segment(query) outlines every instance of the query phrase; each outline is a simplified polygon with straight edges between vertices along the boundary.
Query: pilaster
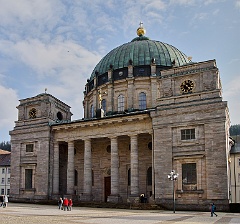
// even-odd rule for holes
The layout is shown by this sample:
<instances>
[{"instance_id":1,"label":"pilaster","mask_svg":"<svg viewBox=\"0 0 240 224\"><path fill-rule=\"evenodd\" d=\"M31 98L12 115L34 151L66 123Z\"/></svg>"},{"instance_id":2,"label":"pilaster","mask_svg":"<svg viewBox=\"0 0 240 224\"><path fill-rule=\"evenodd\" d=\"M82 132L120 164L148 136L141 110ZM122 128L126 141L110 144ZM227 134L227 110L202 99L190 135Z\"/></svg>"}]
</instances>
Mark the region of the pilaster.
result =
<instances>
[{"instance_id":1,"label":"pilaster","mask_svg":"<svg viewBox=\"0 0 240 224\"><path fill-rule=\"evenodd\" d=\"M91 145L91 139L85 139L84 144L84 185L83 194L81 198L82 201L91 201L92 197L92 162Z\"/></svg>"},{"instance_id":2,"label":"pilaster","mask_svg":"<svg viewBox=\"0 0 240 224\"><path fill-rule=\"evenodd\" d=\"M53 194L59 194L59 144L58 142L54 142L54 150L53 157L54 155L53 168Z\"/></svg>"},{"instance_id":3,"label":"pilaster","mask_svg":"<svg viewBox=\"0 0 240 224\"><path fill-rule=\"evenodd\" d=\"M117 203L120 201L119 190L119 163L118 146L118 141L117 137L113 137L112 139L111 137L111 194L108 198L109 203L110 202L114 202Z\"/></svg>"},{"instance_id":4,"label":"pilaster","mask_svg":"<svg viewBox=\"0 0 240 224\"><path fill-rule=\"evenodd\" d=\"M138 136L136 135L132 135L134 136L130 136L131 142L131 195L134 196L139 196L139 168L138 151Z\"/></svg>"},{"instance_id":5,"label":"pilaster","mask_svg":"<svg viewBox=\"0 0 240 224\"><path fill-rule=\"evenodd\" d=\"M68 156L67 173L67 193L70 194L74 194L74 141L70 141L69 143L68 141Z\"/></svg>"}]
</instances>

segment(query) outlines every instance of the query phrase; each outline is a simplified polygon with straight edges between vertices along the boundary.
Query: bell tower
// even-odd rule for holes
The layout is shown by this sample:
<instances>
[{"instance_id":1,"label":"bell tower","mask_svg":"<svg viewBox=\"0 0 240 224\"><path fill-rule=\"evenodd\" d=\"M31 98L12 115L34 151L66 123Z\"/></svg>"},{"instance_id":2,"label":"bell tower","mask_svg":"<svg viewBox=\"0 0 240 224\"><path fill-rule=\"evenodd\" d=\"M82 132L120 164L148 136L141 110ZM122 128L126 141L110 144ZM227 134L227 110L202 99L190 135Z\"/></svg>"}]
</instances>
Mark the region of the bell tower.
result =
<instances>
[{"instance_id":1,"label":"bell tower","mask_svg":"<svg viewBox=\"0 0 240 224\"><path fill-rule=\"evenodd\" d=\"M17 107L18 111L18 121L16 121L16 127L20 126L22 127L27 125L48 123L51 122L66 122L71 121L71 117L72 113L70 111L70 106L69 106L51 95L46 93L43 93L33 97L20 100L20 105Z\"/></svg>"},{"instance_id":2,"label":"bell tower","mask_svg":"<svg viewBox=\"0 0 240 224\"><path fill-rule=\"evenodd\" d=\"M11 139L11 149L12 153L11 160L11 167L14 171L11 175L11 193L14 198L20 198L48 199L51 194L52 172L50 165L52 156L52 150L53 146L51 130L51 123L66 123L71 121L71 117L70 106L69 106L53 96L47 93L43 93L33 97L20 100L19 106L17 106L18 112L18 119L15 123L14 130L10 131Z\"/></svg>"}]
</instances>

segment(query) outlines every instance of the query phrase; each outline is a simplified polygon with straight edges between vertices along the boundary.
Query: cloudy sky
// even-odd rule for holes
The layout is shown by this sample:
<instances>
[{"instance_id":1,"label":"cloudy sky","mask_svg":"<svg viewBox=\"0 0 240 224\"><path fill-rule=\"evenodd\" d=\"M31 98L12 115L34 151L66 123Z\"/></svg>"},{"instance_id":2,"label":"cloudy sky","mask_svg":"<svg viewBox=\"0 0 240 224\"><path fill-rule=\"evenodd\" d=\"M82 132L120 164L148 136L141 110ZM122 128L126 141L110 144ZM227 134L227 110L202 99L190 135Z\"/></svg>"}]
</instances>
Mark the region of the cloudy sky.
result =
<instances>
[{"instance_id":1,"label":"cloudy sky","mask_svg":"<svg viewBox=\"0 0 240 224\"><path fill-rule=\"evenodd\" d=\"M146 34L150 39L165 42L176 47L187 55L192 57L195 62L216 59L220 72L223 89L223 99L228 102L230 112L231 124L240 124L240 31L240 0L103 0L16 0L0 0L0 136L0 142L10 140L9 131L13 129L14 123L17 119L17 112L18 100L34 96L43 92L46 87L48 92L72 107L73 119L79 119L83 117L83 110L82 103L84 86L91 73L98 61L112 49L129 41L136 37L136 31L141 20L147 32Z\"/></svg>"}]
</instances>

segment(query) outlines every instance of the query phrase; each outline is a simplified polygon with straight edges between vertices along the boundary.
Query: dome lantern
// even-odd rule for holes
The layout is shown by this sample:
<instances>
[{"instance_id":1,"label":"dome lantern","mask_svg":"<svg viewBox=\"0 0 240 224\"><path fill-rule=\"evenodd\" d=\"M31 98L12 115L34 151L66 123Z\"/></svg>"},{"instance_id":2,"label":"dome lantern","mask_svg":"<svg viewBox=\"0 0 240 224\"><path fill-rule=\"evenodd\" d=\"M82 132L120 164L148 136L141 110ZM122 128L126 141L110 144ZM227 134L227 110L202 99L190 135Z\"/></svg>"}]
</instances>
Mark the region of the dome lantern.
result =
<instances>
[{"instance_id":1,"label":"dome lantern","mask_svg":"<svg viewBox=\"0 0 240 224\"><path fill-rule=\"evenodd\" d=\"M138 29L137 30L137 35L140 37L145 35L146 31L143 26L143 24L141 21L140 24L138 25L140 25Z\"/></svg>"}]
</instances>

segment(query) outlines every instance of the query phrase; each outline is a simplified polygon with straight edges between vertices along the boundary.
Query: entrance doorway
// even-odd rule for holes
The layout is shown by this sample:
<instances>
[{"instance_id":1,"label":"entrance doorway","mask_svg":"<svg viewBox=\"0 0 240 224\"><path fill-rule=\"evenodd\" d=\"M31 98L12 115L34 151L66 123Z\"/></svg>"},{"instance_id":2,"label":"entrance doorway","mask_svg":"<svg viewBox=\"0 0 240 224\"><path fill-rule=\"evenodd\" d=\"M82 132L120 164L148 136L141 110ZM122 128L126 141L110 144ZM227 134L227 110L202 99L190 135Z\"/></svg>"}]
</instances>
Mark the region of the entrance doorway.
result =
<instances>
[{"instance_id":1,"label":"entrance doorway","mask_svg":"<svg viewBox=\"0 0 240 224\"><path fill-rule=\"evenodd\" d=\"M108 197L111 193L111 176L107 176L109 177L104 177L104 201L107 202L107 199Z\"/></svg>"}]
</instances>

